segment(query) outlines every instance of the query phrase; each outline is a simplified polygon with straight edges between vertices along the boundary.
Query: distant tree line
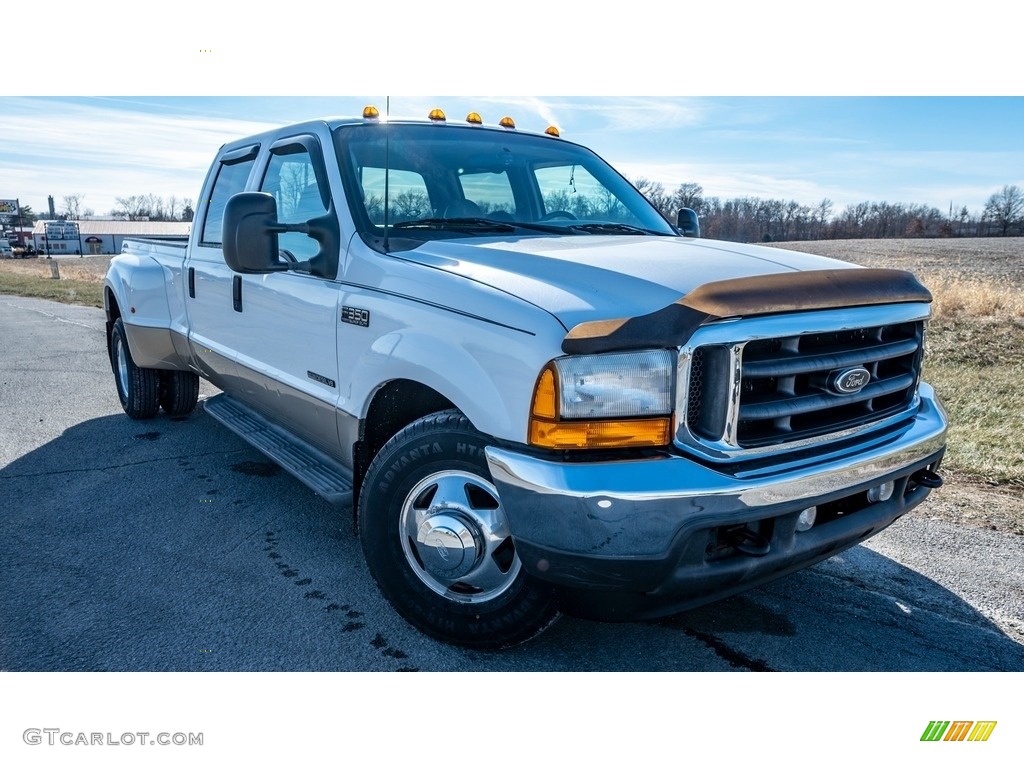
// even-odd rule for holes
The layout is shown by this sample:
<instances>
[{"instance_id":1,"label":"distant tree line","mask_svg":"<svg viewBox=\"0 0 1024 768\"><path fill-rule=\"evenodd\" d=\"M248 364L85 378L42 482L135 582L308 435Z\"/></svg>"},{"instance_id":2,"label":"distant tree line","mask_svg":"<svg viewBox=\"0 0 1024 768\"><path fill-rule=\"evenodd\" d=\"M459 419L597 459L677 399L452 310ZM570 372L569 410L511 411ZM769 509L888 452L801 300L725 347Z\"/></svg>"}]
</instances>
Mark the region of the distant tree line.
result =
<instances>
[{"instance_id":1,"label":"distant tree line","mask_svg":"<svg viewBox=\"0 0 1024 768\"><path fill-rule=\"evenodd\" d=\"M193 202L191 198L179 198L172 196L166 199L154 194L143 194L115 198L117 206L108 213L107 217L121 220L140 221L192 221L194 214ZM63 195L61 205L55 208L56 218L74 221L96 218L95 211L83 205L84 194ZM9 226L16 226L20 220L22 226L31 226L39 219L49 219L46 215L37 214L30 205L22 204L20 208L20 216L7 217Z\"/></svg>"},{"instance_id":2,"label":"distant tree line","mask_svg":"<svg viewBox=\"0 0 1024 768\"><path fill-rule=\"evenodd\" d=\"M108 213L114 218L135 221L180 221L191 222L194 216L193 202L191 198L178 198L173 195L166 199L154 194L142 194L115 198L117 206Z\"/></svg>"},{"instance_id":3,"label":"distant tree line","mask_svg":"<svg viewBox=\"0 0 1024 768\"><path fill-rule=\"evenodd\" d=\"M178 198L173 195L166 199L154 194L141 194L115 198L117 206L108 212L107 216L114 219L134 221L191 221L194 214L193 204L191 198ZM59 218L70 220L82 220L96 217L94 210L83 206L84 194L63 195L61 205L57 211Z\"/></svg>"},{"instance_id":4,"label":"distant tree line","mask_svg":"<svg viewBox=\"0 0 1024 768\"><path fill-rule=\"evenodd\" d=\"M743 197L725 200L707 195L698 183L683 183L671 194L662 184L640 177L632 183L673 223L678 210L684 207L694 209L700 218L702 236L710 238L741 242L763 242L832 239L928 237L976 237L1024 235L1024 189L1009 184L991 195L980 213L970 213L965 205L957 209L951 205L947 214L929 205L880 202L861 202L836 211L833 202L827 198L814 205L805 205L792 200Z\"/></svg>"},{"instance_id":5,"label":"distant tree line","mask_svg":"<svg viewBox=\"0 0 1024 768\"><path fill-rule=\"evenodd\" d=\"M759 242L867 238L1024 236L1024 189L1008 184L990 196L981 212L970 212L966 206L950 207L946 213L929 205L881 202L860 202L837 211L832 201L826 198L814 205L805 205L793 200L742 197L726 199L705 195L701 185L693 182L682 183L671 193L660 183L639 177L632 183L673 223L678 210L683 207L695 210L700 218L702 235L709 238L742 242ZM193 199L170 196L167 200L153 193L114 198L118 205L107 214L117 220L192 221L194 214ZM94 211L82 205L84 194L64 195L58 217L73 220L94 217ZM409 192L390 201L395 217L417 217L426 204ZM27 205L21 205L22 224L30 226L40 217ZM572 201L545 201L562 209L572 210ZM383 203L381 199L367 203L372 212L379 207L382 216ZM599 213L600 206L594 205L593 216Z\"/></svg>"}]
</instances>

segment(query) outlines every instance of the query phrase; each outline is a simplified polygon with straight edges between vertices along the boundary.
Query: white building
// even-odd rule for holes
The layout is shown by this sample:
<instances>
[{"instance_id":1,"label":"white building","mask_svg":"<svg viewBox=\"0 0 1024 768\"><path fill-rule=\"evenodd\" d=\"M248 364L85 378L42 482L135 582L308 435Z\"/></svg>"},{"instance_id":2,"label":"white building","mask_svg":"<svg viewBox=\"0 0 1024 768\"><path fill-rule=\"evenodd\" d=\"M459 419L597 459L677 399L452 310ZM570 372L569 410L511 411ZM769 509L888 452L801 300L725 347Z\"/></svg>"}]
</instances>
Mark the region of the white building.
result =
<instances>
[{"instance_id":1,"label":"white building","mask_svg":"<svg viewBox=\"0 0 1024 768\"><path fill-rule=\"evenodd\" d=\"M121 252L122 244L126 238L181 239L188 236L192 222L170 222L103 220L88 220L73 222L40 221L36 222L32 232L33 246L38 254L65 255L73 254L90 255L116 254ZM77 238L74 225L61 227L60 237L47 240L47 225L60 224L77 225Z\"/></svg>"}]
</instances>

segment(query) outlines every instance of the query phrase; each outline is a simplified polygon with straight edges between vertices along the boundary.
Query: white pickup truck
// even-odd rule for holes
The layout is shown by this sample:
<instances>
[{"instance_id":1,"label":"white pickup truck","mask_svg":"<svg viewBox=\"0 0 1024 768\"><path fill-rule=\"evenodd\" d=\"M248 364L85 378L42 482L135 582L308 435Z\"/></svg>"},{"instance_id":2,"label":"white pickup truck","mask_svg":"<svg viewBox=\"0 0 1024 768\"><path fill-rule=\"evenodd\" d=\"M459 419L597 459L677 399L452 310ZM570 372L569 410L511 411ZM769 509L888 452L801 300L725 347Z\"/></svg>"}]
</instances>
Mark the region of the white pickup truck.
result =
<instances>
[{"instance_id":1,"label":"white pickup truck","mask_svg":"<svg viewBox=\"0 0 1024 768\"><path fill-rule=\"evenodd\" d=\"M224 392L203 402L206 411L342 510L352 509L369 569L386 598L411 624L444 641L480 648L504 647L534 637L562 611L613 621L660 617L739 592L822 560L881 531L942 483L936 472L945 449L946 417L931 388L919 379L930 293L911 275L781 250L701 239L693 211L670 223L628 182L592 152L557 135L519 132L508 118L488 128L475 113L456 125L435 110L428 121L382 121L370 107L362 118L306 122L232 142L221 148L206 178L188 245L129 240L105 279L108 348L119 399L132 419L192 412L202 376Z\"/></svg>"}]
</instances>

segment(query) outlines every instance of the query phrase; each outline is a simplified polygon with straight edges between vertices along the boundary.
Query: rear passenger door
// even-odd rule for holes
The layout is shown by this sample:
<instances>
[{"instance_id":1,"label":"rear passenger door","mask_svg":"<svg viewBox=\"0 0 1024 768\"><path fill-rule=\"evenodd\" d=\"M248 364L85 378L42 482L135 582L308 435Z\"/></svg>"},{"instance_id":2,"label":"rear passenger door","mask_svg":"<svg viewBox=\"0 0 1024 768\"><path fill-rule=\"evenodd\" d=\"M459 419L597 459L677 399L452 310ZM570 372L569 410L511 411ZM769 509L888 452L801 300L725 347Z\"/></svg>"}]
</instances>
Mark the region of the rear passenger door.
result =
<instances>
[{"instance_id":1,"label":"rear passenger door","mask_svg":"<svg viewBox=\"0 0 1024 768\"><path fill-rule=\"evenodd\" d=\"M199 220L193 225L199 227L199 235L193 239L186 270L186 308L189 320L189 337L196 363L213 382L227 389L226 381L235 375L235 351L242 335L240 319L233 310L232 294L234 274L224 261L222 246L222 227L224 207L231 196L245 190L256 163L259 144L226 151L211 172L204 188L204 199L198 207Z\"/></svg>"}]
</instances>

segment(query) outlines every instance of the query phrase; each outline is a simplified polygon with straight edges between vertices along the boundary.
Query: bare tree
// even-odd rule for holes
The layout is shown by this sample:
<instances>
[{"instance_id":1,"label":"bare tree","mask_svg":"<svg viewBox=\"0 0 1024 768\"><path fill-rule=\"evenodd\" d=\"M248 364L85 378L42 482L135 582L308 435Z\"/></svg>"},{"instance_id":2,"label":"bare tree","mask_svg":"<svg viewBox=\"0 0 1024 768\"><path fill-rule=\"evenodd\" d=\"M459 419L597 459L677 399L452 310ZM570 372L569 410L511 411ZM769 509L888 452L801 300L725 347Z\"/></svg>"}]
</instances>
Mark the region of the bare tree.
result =
<instances>
[{"instance_id":1,"label":"bare tree","mask_svg":"<svg viewBox=\"0 0 1024 768\"><path fill-rule=\"evenodd\" d=\"M166 217L164 210L163 199L159 196L151 193L141 196L145 199L146 216L152 221L163 221Z\"/></svg>"},{"instance_id":2,"label":"bare tree","mask_svg":"<svg viewBox=\"0 0 1024 768\"><path fill-rule=\"evenodd\" d=\"M664 215L670 218L674 215L671 209L673 206L671 197L666 193L663 185L643 177L632 180L633 185Z\"/></svg>"},{"instance_id":3,"label":"bare tree","mask_svg":"<svg viewBox=\"0 0 1024 768\"><path fill-rule=\"evenodd\" d=\"M703 192L703 187L699 184L691 182L681 183L673 194L672 201L675 208L689 208L694 210L699 214L704 213L701 209L704 203Z\"/></svg>"},{"instance_id":4,"label":"bare tree","mask_svg":"<svg viewBox=\"0 0 1024 768\"><path fill-rule=\"evenodd\" d=\"M985 206L984 217L994 222L1002 236L1008 235L1011 229L1024 221L1024 191L1015 185L1006 185L998 192L990 196Z\"/></svg>"},{"instance_id":5,"label":"bare tree","mask_svg":"<svg viewBox=\"0 0 1024 768\"><path fill-rule=\"evenodd\" d=\"M79 193L62 196L62 202L60 212L63 215L69 220L79 220L82 216L82 201L86 195Z\"/></svg>"},{"instance_id":6,"label":"bare tree","mask_svg":"<svg viewBox=\"0 0 1024 768\"><path fill-rule=\"evenodd\" d=\"M126 219L130 221L136 221L148 217L147 199L145 195L133 195L125 197L116 197L115 200L118 206L111 213L117 218Z\"/></svg>"}]
</instances>

